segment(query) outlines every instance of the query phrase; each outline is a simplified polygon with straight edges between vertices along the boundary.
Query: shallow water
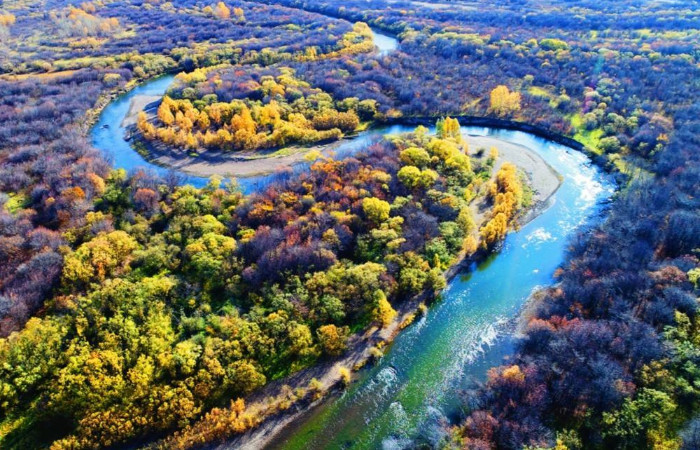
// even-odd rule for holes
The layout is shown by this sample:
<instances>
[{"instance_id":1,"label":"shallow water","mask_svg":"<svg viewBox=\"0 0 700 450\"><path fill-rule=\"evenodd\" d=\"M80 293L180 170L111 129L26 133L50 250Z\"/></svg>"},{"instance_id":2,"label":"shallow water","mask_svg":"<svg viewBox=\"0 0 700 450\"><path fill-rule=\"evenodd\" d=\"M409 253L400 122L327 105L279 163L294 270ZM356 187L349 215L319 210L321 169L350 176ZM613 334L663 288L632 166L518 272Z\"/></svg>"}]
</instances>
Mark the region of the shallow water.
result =
<instances>
[{"instance_id":1,"label":"shallow water","mask_svg":"<svg viewBox=\"0 0 700 450\"><path fill-rule=\"evenodd\" d=\"M378 47L380 56L385 55L397 49L399 44L398 40L393 37L379 32L373 29L374 37L374 44Z\"/></svg>"}]
</instances>

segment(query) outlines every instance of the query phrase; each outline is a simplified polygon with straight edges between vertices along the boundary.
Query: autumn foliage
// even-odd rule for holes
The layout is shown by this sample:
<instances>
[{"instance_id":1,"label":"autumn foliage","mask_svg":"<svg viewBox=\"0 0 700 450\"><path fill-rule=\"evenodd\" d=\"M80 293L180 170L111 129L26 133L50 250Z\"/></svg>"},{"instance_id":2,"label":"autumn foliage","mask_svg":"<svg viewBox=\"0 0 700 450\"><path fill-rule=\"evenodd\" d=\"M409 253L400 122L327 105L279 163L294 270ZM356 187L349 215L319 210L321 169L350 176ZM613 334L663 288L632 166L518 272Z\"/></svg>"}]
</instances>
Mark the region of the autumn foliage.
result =
<instances>
[{"instance_id":1,"label":"autumn foliage","mask_svg":"<svg viewBox=\"0 0 700 450\"><path fill-rule=\"evenodd\" d=\"M339 356L347 349L351 326L388 325L397 317L393 305L418 294L436 292L446 285L441 272L462 249L469 212L466 192L473 177L468 158L453 140L430 137L421 128L413 134L369 147L356 157L339 161L320 159L293 181L273 183L262 193L247 196L213 178L203 190L181 185L170 192L161 180L142 174L131 178L116 170L95 190L97 210L88 215L89 226L78 231L82 244L66 251L58 288L42 319L35 319L22 331L0 341L0 359L9 363L0 368L0 407L5 415L29 411L30 429L58 416L72 419L54 443L57 448L88 447L95 441L118 445L152 433L192 426L172 442L186 442L193 432L212 437L245 431L259 422L260 415L235 402L229 410L206 410L225 399L244 397L274 378L297 371L321 359ZM432 155L423 170L432 170L431 185L406 187L398 178L405 150ZM67 202L84 202L84 191L74 188L62 193ZM201 417L211 427L201 431L194 422ZM42 439L29 430L26 439Z\"/></svg>"},{"instance_id":2,"label":"autumn foliage","mask_svg":"<svg viewBox=\"0 0 700 450\"><path fill-rule=\"evenodd\" d=\"M200 70L179 76L180 86L171 92L175 99L165 95L157 110L157 122L151 123L143 113L139 118L137 125L143 136L148 140L191 151L210 149L225 150L252 150L336 140L357 129L361 121L357 112L360 102L356 99L334 100L321 90L312 88L306 83L295 77L292 69L281 67L264 75L239 69L235 71L236 85L221 82L231 76L231 69L206 73ZM219 102L219 98L232 100Z\"/></svg>"},{"instance_id":3,"label":"autumn foliage","mask_svg":"<svg viewBox=\"0 0 700 450\"><path fill-rule=\"evenodd\" d=\"M490 214L489 220L483 225L479 231L481 238L481 245L486 248L502 240L516 217L522 206L523 198L523 187L522 178L513 164L509 163L504 163L498 171L494 180L491 185L489 194L493 205Z\"/></svg>"}]
</instances>

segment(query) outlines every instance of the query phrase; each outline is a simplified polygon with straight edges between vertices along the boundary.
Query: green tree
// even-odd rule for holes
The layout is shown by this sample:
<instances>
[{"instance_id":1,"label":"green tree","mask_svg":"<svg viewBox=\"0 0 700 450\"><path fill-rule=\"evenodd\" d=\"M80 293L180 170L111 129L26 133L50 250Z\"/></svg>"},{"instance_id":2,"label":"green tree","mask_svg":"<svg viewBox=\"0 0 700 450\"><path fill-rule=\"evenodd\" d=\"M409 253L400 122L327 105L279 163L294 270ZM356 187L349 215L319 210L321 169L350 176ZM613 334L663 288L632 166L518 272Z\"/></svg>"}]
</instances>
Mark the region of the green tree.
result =
<instances>
[{"instance_id":1,"label":"green tree","mask_svg":"<svg viewBox=\"0 0 700 450\"><path fill-rule=\"evenodd\" d=\"M425 149L415 147L411 147L404 150L400 152L400 158L403 163L409 166L415 166L419 168L425 168L431 162L431 157Z\"/></svg>"},{"instance_id":2,"label":"green tree","mask_svg":"<svg viewBox=\"0 0 700 450\"><path fill-rule=\"evenodd\" d=\"M620 409L612 412L603 412L603 419L604 428L602 432L603 437L610 442L617 448L635 449L647 447L647 439L650 434L657 432L670 420L677 406L666 393L652 389L643 388L633 399L627 398Z\"/></svg>"},{"instance_id":3,"label":"green tree","mask_svg":"<svg viewBox=\"0 0 700 450\"><path fill-rule=\"evenodd\" d=\"M391 207L389 203L383 200L373 197L370 197L363 199L362 206L364 212L368 219L376 224L386 221L389 217Z\"/></svg>"}]
</instances>

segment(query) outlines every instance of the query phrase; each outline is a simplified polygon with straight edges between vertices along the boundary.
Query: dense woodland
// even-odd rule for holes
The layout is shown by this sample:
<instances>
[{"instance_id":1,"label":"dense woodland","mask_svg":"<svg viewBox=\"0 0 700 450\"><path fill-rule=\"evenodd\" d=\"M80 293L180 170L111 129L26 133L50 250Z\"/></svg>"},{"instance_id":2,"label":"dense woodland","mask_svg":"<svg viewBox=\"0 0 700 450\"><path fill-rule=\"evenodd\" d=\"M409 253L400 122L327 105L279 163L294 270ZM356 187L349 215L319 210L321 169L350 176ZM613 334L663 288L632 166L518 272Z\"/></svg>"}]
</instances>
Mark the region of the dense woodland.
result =
<instances>
[{"instance_id":1,"label":"dense woodland","mask_svg":"<svg viewBox=\"0 0 700 450\"><path fill-rule=\"evenodd\" d=\"M345 161L320 158L306 175L249 197L215 179L203 190L180 185L176 176L159 179L147 173L115 171L87 141L86 127L110 96L165 72L185 72L165 102L178 134L191 123L203 137L225 131L232 137L212 144L211 148L259 148L323 140L306 136L333 130L350 133L363 121L395 120L404 117L483 116L521 121L580 140L600 165L617 174L622 189L605 222L574 239L555 286L539 294L523 319L524 336L510 365L493 369L485 386L464 394L465 416L445 445L473 448L695 448L699 446L700 319L697 312L700 237L699 204L700 73L698 68L700 11L690 2L572 1L451 2L448 9L426 3L348 0L341 3L292 0L258 2L140 1L65 2L16 0L0 6L0 326L0 446L9 448L118 446L189 427L214 407L223 407L272 380L342 352L348 335L371 324L391 321L395 306L417 293L442 289L442 273L460 253L499 241L522 203L522 187L512 166L505 165L488 187L489 165L471 161L450 120L441 123L438 139L423 131L373 146ZM256 424L239 402L206 417L218 425L206 436L222 438ZM380 57L371 50L359 20L397 34L400 50ZM477 192L488 192L494 208L485 226L476 231L468 207ZM303 122L305 132L269 142L279 127ZM251 129L264 145L235 139L235 132ZM227 119L213 125L217 103ZM174 145L198 150L186 136ZM184 435L177 445L195 445Z\"/></svg>"},{"instance_id":2,"label":"dense woodland","mask_svg":"<svg viewBox=\"0 0 700 450\"><path fill-rule=\"evenodd\" d=\"M2 155L0 166L0 188L4 194L2 256L5 263L0 270L1 335L15 330L40 307L48 291L57 282L61 264L60 247L78 242L63 231L85 226L86 212L94 209L94 198L101 191L110 171L109 164L92 149L83 135L85 123L94 115L92 108L108 102L108 93L131 87L138 81L170 71L189 70L198 66L245 60L249 65L261 58L278 61L292 56L292 51L304 53L297 45L307 39L313 47L335 52L341 49L336 43L352 30L352 25L293 10L250 4L244 24L225 22L224 29L231 28L231 38L245 36L243 40L219 45L219 41L198 42L198 33L204 33L207 27L191 19L199 16L188 9L172 10L165 4L158 6L123 5L118 1L110 5L109 12L122 11L121 23L139 19L129 27L141 37L136 41L128 40L128 52L104 56L92 56L92 50L70 46L81 37L65 37L57 32L43 36L39 30L52 29L52 19L34 11L36 1L5 12L3 16L14 17L1 27L7 37L0 46L4 61L12 61L30 50L40 52L51 64L39 68L13 63L6 69L18 74L0 79ZM167 38L168 48L163 54L152 52L155 37ZM221 18L206 16L208 27L220 27ZM317 28L323 29L324 40L320 42L315 32ZM159 30L166 26L171 31L166 37ZM37 77L28 77L23 73L33 70ZM45 8L60 8L48 1ZM44 42L48 37L53 45L49 49ZM23 57L32 62L37 61L33 55ZM37 42L34 47L25 48L28 42ZM41 238L35 243L31 242L35 234ZM336 36L325 27L338 31ZM108 40L102 46L115 44Z\"/></svg>"},{"instance_id":3,"label":"dense woodland","mask_svg":"<svg viewBox=\"0 0 700 450\"><path fill-rule=\"evenodd\" d=\"M178 75L178 82L162 100L157 110L157 121L150 120L144 111L140 114L137 125L141 135L150 141L157 141L171 147L192 151L210 149L229 151L234 150L255 150L269 148L279 148L295 144L310 144L341 139L345 133L353 133L360 125L360 115L365 121L374 119L377 104L372 100L359 101L356 96L336 101L328 94L295 77L292 69L284 67L263 70L256 68L241 70L240 65L225 69L213 70L206 73L201 69ZM371 37L371 30L364 27Z\"/></svg>"}]
</instances>

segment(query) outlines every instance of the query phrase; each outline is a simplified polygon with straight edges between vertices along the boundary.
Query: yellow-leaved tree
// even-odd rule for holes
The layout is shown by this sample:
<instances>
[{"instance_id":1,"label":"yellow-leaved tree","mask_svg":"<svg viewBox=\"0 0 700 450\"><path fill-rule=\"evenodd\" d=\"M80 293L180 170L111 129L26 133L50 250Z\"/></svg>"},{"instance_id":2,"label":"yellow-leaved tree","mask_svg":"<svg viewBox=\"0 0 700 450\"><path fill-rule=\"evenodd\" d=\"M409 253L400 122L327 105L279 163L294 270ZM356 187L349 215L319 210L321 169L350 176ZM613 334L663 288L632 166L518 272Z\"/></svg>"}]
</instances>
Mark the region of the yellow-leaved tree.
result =
<instances>
[{"instance_id":1,"label":"yellow-leaved tree","mask_svg":"<svg viewBox=\"0 0 700 450\"><path fill-rule=\"evenodd\" d=\"M226 19L230 18L231 11L230 10L224 3L225 2L218 2L218 3L214 9L214 13L215 17L222 19Z\"/></svg>"},{"instance_id":2,"label":"yellow-leaved tree","mask_svg":"<svg viewBox=\"0 0 700 450\"><path fill-rule=\"evenodd\" d=\"M505 116L510 116L518 112L521 106L521 93L509 91L508 87L503 85L499 85L491 91L490 98L490 111L495 114L502 117Z\"/></svg>"},{"instance_id":3,"label":"yellow-leaved tree","mask_svg":"<svg viewBox=\"0 0 700 450\"><path fill-rule=\"evenodd\" d=\"M384 292L380 289L374 292L373 297L372 319L380 324L384 327L388 326L393 320L396 317L397 313L390 304Z\"/></svg>"}]
</instances>

